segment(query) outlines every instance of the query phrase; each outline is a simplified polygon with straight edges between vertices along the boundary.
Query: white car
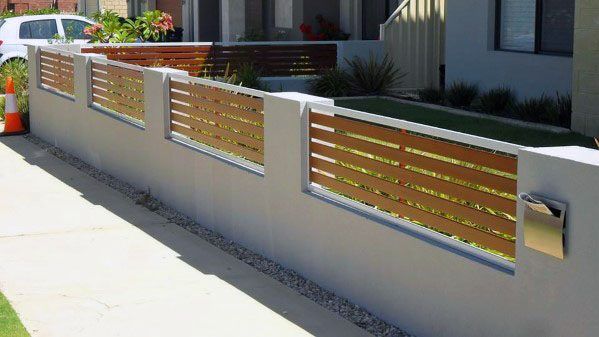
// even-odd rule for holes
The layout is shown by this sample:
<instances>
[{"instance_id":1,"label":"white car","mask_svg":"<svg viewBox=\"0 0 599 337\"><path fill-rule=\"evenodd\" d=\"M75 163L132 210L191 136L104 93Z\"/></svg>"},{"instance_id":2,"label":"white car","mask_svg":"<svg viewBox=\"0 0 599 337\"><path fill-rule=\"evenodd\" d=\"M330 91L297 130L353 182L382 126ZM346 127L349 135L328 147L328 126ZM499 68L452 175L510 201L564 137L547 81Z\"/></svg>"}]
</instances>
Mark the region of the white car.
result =
<instances>
[{"instance_id":1,"label":"white car","mask_svg":"<svg viewBox=\"0 0 599 337\"><path fill-rule=\"evenodd\" d=\"M74 15L53 14L51 15L37 15L13 17L0 20L0 65L9 60L16 59L27 59L27 49L26 44L45 45L49 44L56 34L66 38L73 39L73 43L87 43L88 41L82 30L87 26L95 23L82 16Z\"/></svg>"}]
</instances>

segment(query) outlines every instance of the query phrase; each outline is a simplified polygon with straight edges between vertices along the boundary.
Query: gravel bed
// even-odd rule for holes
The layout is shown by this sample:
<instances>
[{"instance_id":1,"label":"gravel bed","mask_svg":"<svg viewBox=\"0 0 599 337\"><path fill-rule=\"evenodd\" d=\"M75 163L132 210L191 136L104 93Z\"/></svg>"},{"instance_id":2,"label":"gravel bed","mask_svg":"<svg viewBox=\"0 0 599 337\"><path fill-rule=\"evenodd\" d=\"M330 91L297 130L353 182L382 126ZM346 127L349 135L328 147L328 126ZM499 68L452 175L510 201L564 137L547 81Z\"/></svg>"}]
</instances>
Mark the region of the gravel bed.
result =
<instances>
[{"instance_id":1,"label":"gravel bed","mask_svg":"<svg viewBox=\"0 0 599 337\"><path fill-rule=\"evenodd\" d=\"M138 204L142 205L172 222L195 234L215 246L283 284L327 309L350 321L361 328L376 336L394 337L413 336L378 318L366 310L344 298L340 297L305 278L296 272L283 266L228 239L216 232L201 226L188 217L172 208L165 205L144 191L140 191L131 185L99 170L81 160L42 140L30 134L23 137L27 140L74 167L132 199Z\"/></svg>"}]
</instances>

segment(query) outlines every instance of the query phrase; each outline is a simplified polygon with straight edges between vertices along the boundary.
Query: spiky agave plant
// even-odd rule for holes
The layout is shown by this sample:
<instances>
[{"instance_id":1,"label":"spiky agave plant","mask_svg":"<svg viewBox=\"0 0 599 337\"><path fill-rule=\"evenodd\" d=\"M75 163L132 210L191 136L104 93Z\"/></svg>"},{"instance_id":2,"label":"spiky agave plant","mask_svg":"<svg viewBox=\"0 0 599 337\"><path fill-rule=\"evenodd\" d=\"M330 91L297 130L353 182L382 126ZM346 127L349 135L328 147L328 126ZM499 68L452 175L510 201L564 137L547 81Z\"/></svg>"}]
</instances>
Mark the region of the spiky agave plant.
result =
<instances>
[{"instance_id":1,"label":"spiky agave plant","mask_svg":"<svg viewBox=\"0 0 599 337\"><path fill-rule=\"evenodd\" d=\"M325 70L322 74L315 78L310 80L309 83L310 90L313 94L326 97L339 97L348 96L350 89L349 75L343 70L337 67L336 67Z\"/></svg>"},{"instance_id":2,"label":"spiky agave plant","mask_svg":"<svg viewBox=\"0 0 599 337\"><path fill-rule=\"evenodd\" d=\"M399 67L395 65L389 55L385 55L382 59L377 57L372 52L367 60L357 57L351 59L345 59L349 67L350 89L351 93L357 95L364 95L368 96L381 95L393 95L397 92L401 83L401 79L406 76Z\"/></svg>"}]
</instances>

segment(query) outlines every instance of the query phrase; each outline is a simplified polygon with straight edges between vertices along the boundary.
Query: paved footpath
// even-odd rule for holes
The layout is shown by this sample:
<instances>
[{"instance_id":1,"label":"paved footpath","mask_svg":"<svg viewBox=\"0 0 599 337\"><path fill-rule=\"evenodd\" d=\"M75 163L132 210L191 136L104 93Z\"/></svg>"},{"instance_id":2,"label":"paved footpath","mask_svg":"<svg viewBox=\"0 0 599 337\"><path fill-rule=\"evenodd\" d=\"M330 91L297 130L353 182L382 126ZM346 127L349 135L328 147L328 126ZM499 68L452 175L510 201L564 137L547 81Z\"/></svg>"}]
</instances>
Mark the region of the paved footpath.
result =
<instances>
[{"instance_id":1,"label":"paved footpath","mask_svg":"<svg viewBox=\"0 0 599 337\"><path fill-rule=\"evenodd\" d=\"M228 336L284 337L291 336L369 336L364 331L182 229L140 206L124 196L45 152L21 137L0 137L0 291L6 295L32 336L55 337L100 337L123 336L131 337Z\"/></svg>"}]
</instances>

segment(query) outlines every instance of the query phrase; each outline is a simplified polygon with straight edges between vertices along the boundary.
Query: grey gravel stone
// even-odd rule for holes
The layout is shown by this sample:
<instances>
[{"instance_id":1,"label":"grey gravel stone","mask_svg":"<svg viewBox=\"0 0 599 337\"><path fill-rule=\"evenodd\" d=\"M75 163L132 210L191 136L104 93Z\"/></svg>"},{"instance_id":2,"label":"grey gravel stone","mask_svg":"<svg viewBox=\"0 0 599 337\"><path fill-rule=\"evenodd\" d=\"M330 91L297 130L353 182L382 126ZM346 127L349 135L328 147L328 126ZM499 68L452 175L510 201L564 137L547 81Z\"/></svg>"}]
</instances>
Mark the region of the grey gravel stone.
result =
<instances>
[{"instance_id":1,"label":"grey gravel stone","mask_svg":"<svg viewBox=\"0 0 599 337\"><path fill-rule=\"evenodd\" d=\"M397 337L413 336L394 326L378 318L366 310L344 298L340 297L305 278L293 270L284 267L277 263L242 246L237 243L227 239L218 233L201 226L188 217L162 203L151 195L151 191L139 191L131 185L99 170L77 158L46 142L32 135L26 135L25 138L49 153L127 196L138 204L143 206L205 240L215 246L283 284L332 312L337 314L376 336Z\"/></svg>"}]
</instances>

